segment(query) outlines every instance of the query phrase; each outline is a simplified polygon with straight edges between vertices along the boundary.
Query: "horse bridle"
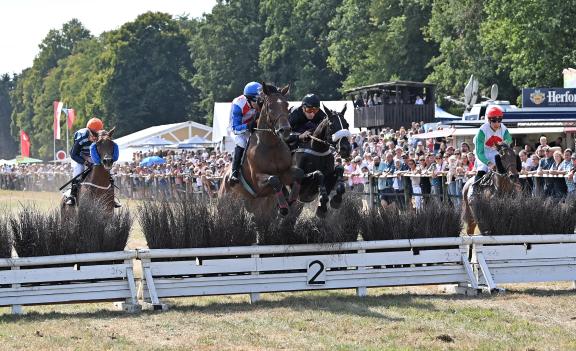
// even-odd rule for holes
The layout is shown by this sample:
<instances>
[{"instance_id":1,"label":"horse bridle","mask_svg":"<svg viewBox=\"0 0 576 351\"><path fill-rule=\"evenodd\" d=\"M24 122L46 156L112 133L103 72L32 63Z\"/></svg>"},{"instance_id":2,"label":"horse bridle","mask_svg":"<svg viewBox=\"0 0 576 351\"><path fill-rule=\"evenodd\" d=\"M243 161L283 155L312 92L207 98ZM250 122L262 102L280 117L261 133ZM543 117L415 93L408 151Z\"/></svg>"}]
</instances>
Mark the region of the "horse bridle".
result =
<instances>
[{"instance_id":1,"label":"horse bridle","mask_svg":"<svg viewBox=\"0 0 576 351\"><path fill-rule=\"evenodd\" d=\"M264 111L265 106L266 108L266 115L265 113L266 118L265 122L266 122L268 128L254 128L254 131L263 132L269 132L276 136L277 137L281 138L273 127L279 121L281 117L281 115L276 118L274 123L272 124L270 123L269 112L269 101L272 96L282 96L282 94L278 93L272 93L274 94L266 95L264 96L261 111Z\"/></svg>"}]
</instances>

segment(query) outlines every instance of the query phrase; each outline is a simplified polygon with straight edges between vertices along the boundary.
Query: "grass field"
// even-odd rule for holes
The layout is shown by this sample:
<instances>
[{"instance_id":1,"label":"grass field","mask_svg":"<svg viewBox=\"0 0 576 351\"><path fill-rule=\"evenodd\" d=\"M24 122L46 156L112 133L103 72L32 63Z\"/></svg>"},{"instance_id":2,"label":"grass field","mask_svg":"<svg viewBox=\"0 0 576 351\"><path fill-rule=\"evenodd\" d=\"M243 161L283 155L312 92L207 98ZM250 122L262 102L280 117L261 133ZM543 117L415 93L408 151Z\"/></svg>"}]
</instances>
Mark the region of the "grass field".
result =
<instances>
[{"instance_id":1,"label":"grass field","mask_svg":"<svg viewBox=\"0 0 576 351\"><path fill-rule=\"evenodd\" d=\"M358 299L351 290L264 294L260 302L251 305L246 295L172 299L165 301L172 307L166 312L145 311L136 316L113 311L111 303L23 307L27 314L13 317L8 308L0 308L0 350L28 349L39 350L123 350L127 349L148 350L221 350L225 349L242 350L296 349L303 350L576 350L576 292L570 282L562 283L507 286L507 293L493 296L466 297L442 294L437 287L417 287L368 289L368 297ZM0 206L17 211L20 202L34 201L38 207L47 209L58 204L59 194L9 192L0 190ZM143 247L144 241L136 221L128 247ZM124 203L135 213L136 202Z\"/></svg>"}]
</instances>

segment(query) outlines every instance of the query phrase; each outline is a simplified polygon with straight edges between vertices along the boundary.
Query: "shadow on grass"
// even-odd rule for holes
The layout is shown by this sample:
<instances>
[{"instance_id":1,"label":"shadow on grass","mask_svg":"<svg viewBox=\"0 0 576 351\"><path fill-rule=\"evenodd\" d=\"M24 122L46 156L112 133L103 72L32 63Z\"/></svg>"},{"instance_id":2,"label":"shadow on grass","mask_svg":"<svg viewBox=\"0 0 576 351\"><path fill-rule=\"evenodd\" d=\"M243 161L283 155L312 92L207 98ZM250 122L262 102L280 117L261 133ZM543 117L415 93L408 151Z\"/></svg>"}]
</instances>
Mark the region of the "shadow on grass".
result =
<instances>
[{"instance_id":1,"label":"shadow on grass","mask_svg":"<svg viewBox=\"0 0 576 351\"><path fill-rule=\"evenodd\" d=\"M199 305L192 303L178 304L179 298L162 299L169 304L169 312L161 312L145 310L138 314L130 314L120 311L101 309L90 312L71 313L65 312L50 312L44 313L35 311L27 312L23 315L0 314L0 323L5 323L21 321L28 322L36 322L74 318L85 319L125 318L138 318L161 313L178 312L182 313L191 312L213 315L218 314L229 314L249 312L255 312L280 308L290 309L294 311L312 311L316 310L341 315L349 315L376 318L392 322L400 322L405 318L391 317L375 311L372 308L410 308L434 312L439 310L434 306L434 301L459 301L491 299L495 297L486 293L475 296L441 294L383 293L362 297L346 294L338 290L325 290L323 291L311 292L314 296L303 296L298 292L294 292L295 295L284 297L278 300L262 300L254 304L247 301L237 302L212 302L206 305ZM539 297L568 296L576 296L576 290L572 289L558 290L539 288L524 289L507 287L506 292L503 296L520 295L527 295Z\"/></svg>"}]
</instances>

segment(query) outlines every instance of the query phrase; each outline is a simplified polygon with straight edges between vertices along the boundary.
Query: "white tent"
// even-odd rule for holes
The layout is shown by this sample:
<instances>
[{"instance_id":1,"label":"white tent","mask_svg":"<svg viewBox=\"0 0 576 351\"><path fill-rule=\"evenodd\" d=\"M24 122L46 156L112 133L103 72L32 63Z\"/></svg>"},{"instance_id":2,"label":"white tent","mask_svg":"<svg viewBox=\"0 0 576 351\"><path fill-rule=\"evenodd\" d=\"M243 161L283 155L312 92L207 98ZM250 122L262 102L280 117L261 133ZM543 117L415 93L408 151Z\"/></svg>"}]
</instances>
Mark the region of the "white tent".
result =
<instances>
[{"instance_id":1,"label":"white tent","mask_svg":"<svg viewBox=\"0 0 576 351\"><path fill-rule=\"evenodd\" d=\"M132 161L133 152L152 150L158 146L145 145L152 139L158 141L155 137L164 139L170 144L176 144L192 137L197 136L210 140L212 139L212 128L193 121L187 121L185 122L163 125L150 127L114 140L118 144L120 153L119 158L119 162L128 162Z\"/></svg>"},{"instance_id":2,"label":"white tent","mask_svg":"<svg viewBox=\"0 0 576 351\"><path fill-rule=\"evenodd\" d=\"M222 148L227 151L233 151L234 147L234 142L231 134L228 129L230 121L231 102L216 102L214 108L213 130L212 137L212 141L216 143L222 143ZM343 109L344 105L348 105L344 117L350 126L349 130L353 133L358 133L359 129L354 127L354 107L352 101L322 101L321 105L324 105L328 108L339 112ZM289 107L296 108L301 105L301 101L289 101Z\"/></svg>"}]
</instances>

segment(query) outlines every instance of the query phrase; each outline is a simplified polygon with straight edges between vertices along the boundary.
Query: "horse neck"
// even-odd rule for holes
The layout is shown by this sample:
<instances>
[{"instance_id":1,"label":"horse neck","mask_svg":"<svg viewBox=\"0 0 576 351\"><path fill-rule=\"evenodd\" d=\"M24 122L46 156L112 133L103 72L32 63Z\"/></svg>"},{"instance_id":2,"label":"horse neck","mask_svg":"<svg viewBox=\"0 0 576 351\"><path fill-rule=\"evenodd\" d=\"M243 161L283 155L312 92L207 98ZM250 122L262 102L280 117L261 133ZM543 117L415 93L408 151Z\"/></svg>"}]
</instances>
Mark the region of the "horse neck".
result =
<instances>
[{"instance_id":1,"label":"horse neck","mask_svg":"<svg viewBox=\"0 0 576 351\"><path fill-rule=\"evenodd\" d=\"M512 180L505 174L503 175L495 173L494 174L494 186L495 184L497 190L499 191L506 192L511 192L514 188L514 184Z\"/></svg>"},{"instance_id":2,"label":"horse neck","mask_svg":"<svg viewBox=\"0 0 576 351\"><path fill-rule=\"evenodd\" d=\"M101 165L94 165L91 172L89 174L85 181L86 182L90 182L97 185L104 186L108 186L110 183L110 172L107 170Z\"/></svg>"}]
</instances>

